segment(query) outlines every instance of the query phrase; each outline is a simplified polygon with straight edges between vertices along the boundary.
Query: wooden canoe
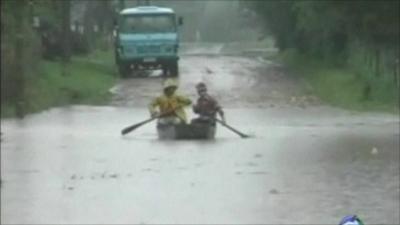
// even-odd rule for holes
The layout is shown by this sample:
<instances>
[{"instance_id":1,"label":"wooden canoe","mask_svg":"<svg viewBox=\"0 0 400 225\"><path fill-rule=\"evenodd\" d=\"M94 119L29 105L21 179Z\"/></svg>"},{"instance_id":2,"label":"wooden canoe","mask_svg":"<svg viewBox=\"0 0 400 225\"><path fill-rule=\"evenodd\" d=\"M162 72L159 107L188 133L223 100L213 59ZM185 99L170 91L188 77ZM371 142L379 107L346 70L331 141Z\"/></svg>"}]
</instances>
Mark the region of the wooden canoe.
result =
<instances>
[{"instance_id":1,"label":"wooden canoe","mask_svg":"<svg viewBox=\"0 0 400 225\"><path fill-rule=\"evenodd\" d=\"M200 124L194 123L196 124L185 124L171 125L167 125L157 124L157 131L159 139L189 139L187 140L194 139L211 139L215 138L216 129L216 125L214 124Z\"/></svg>"}]
</instances>

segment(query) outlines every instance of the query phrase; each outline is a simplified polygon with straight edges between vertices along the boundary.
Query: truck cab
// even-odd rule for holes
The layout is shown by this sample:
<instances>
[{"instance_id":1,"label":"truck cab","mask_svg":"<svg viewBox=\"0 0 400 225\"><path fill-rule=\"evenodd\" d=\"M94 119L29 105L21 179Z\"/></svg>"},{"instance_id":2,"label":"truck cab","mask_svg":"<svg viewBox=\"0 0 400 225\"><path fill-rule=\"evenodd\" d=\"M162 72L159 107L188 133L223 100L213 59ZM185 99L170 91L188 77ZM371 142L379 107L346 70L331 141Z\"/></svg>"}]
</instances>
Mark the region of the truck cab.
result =
<instances>
[{"instance_id":1,"label":"truck cab","mask_svg":"<svg viewBox=\"0 0 400 225\"><path fill-rule=\"evenodd\" d=\"M121 76L125 77L129 75L132 70L143 70L162 69L164 76L178 76L178 62L179 58L178 53L179 43L178 30L178 26L182 24L182 18L177 19L174 11L170 8L164 8L153 6L140 6L142 7L129 8L122 10L119 14L116 26L115 41L115 54L116 62Z\"/></svg>"}]
</instances>

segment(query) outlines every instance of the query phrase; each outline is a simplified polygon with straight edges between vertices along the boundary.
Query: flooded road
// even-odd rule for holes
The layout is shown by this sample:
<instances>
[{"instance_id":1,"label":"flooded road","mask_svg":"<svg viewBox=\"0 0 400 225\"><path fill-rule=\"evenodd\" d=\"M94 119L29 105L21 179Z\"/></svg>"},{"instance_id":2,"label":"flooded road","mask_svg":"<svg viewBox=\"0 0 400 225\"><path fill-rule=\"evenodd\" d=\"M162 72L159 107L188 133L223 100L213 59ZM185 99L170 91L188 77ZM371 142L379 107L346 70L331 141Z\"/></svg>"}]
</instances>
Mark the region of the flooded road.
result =
<instances>
[{"instance_id":1,"label":"flooded road","mask_svg":"<svg viewBox=\"0 0 400 225\"><path fill-rule=\"evenodd\" d=\"M225 108L228 123L243 132L253 134L255 138L243 139L222 127L218 127L216 139L208 141L163 141L157 140L154 122L124 136L120 136L120 129L149 117L145 106L161 89L162 79L156 76L123 80L111 90L115 95L109 107L73 106L53 109L29 116L22 120L8 119L1 121L2 140L1 145L1 223L55 224L59 223L132 224L218 224L224 223L245 224L337 224L346 214L358 214L366 224L399 224L399 118L395 115L380 113L362 113L343 110L324 105L315 97L307 94L307 88L301 81L290 78L280 66L257 57L226 56L217 54L205 56L193 54L184 55L181 60L180 92L196 98L194 86L199 80L207 83L211 92Z\"/></svg>"}]
</instances>

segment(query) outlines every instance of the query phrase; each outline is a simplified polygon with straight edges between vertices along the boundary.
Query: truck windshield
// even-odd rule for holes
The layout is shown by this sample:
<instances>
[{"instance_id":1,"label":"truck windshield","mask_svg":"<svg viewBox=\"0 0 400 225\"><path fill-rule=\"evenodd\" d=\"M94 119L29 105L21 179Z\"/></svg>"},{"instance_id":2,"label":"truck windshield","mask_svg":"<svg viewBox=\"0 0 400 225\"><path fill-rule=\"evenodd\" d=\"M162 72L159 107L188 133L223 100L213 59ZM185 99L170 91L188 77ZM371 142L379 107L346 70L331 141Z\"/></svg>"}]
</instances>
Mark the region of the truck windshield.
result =
<instances>
[{"instance_id":1,"label":"truck windshield","mask_svg":"<svg viewBox=\"0 0 400 225\"><path fill-rule=\"evenodd\" d=\"M153 15L126 15L121 18L120 31L123 33L144 33L175 32L176 27L175 26L175 20L174 15L168 14Z\"/></svg>"}]
</instances>

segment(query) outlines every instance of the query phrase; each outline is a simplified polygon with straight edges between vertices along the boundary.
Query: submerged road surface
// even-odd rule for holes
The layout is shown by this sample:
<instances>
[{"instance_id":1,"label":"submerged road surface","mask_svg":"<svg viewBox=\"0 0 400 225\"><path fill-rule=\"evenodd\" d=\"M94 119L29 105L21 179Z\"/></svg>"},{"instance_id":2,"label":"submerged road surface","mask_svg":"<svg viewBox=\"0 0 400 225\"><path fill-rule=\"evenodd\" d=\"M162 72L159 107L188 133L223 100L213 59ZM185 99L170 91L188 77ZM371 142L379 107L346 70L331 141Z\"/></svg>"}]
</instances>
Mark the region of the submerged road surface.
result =
<instances>
[{"instance_id":1,"label":"submerged road surface","mask_svg":"<svg viewBox=\"0 0 400 225\"><path fill-rule=\"evenodd\" d=\"M124 127L147 118L146 104L161 91L162 78L157 77L124 79L112 91L116 94L110 106L102 107L76 106L57 108L28 116L24 120L6 119L1 121L2 140L1 145L1 223L58 224L84 223L99 224L219 224L223 223L246 224L337 224L346 214L357 214L368 224L399 224L399 119L394 115L379 113L362 113L343 110L327 106L313 96L307 95L307 87L300 81L288 77L284 69L279 66L256 57L225 56L217 55L184 55L181 60L180 91L195 99L194 84L201 80L209 84L210 91L224 106L228 122L241 131L256 135L251 139L243 139L222 127L218 127L216 140L206 141L161 141L156 138L155 123L145 126L125 136L120 136L120 130Z\"/></svg>"}]
</instances>

